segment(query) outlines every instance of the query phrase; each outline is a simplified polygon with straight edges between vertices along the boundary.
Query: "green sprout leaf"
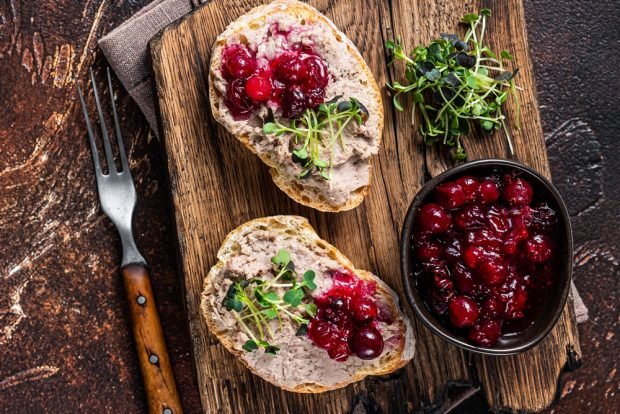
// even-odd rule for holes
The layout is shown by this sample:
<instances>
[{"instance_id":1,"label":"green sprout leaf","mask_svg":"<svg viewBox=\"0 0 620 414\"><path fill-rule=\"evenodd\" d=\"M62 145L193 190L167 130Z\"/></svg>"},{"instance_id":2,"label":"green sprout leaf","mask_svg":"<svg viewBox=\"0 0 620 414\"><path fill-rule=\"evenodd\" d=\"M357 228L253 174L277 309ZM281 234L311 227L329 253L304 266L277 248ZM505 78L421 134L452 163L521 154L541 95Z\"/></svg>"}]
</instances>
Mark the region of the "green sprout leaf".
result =
<instances>
[{"instance_id":1,"label":"green sprout leaf","mask_svg":"<svg viewBox=\"0 0 620 414\"><path fill-rule=\"evenodd\" d=\"M312 290L316 289L317 285L314 282L315 276L315 272L312 270L307 270L303 275L303 283L308 289Z\"/></svg>"},{"instance_id":2,"label":"green sprout leaf","mask_svg":"<svg viewBox=\"0 0 620 414\"><path fill-rule=\"evenodd\" d=\"M308 303L310 304L305 305L305 310L307 314L311 317L312 317L316 316L318 309L317 305L313 303Z\"/></svg>"},{"instance_id":3,"label":"green sprout leaf","mask_svg":"<svg viewBox=\"0 0 620 414\"><path fill-rule=\"evenodd\" d=\"M298 288L293 289L289 290L284 294L283 298L284 302L292 306L292 307L296 307L300 304L304 294L302 290Z\"/></svg>"},{"instance_id":4,"label":"green sprout leaf","mask_svg":"<svg viewBox=\"0 0 620 414\"><path fill-rule=\"evenodd\" d=\"M266 354L270 354L275 356L280 349L278 346L272 345L270 345L265 347L265 352Z\"/></svg>"},{"instance_id":5,"label":"green sprout leaf","mask_svg":"<svg viewBox=\"0 0 620 414\"><path fill-rule=\"evenodd\" d=\"M257 343L253 340L247 340L241 348L248 352L251 352L258 349L258 347Z\"/></svg>"},{"instance_id":6,"label":"green sprout leaf","mask_svg":"<svg viewBox=\"0 0 620 414\"><path fill-rule=\"evenodd\" d=\"M508 50L495 54L485 42L484 36L489 34L487 20L492 14L490 9L483 8L477 13L466 14L461 20L469 26L463 37L448 33L440 33L440 37L424 45L417 45L409 55L405 53L401 42L388 41L385 45L395 60L403 61L405 67L404 78L386 85L393 94L392 99L395 110L404 111L402 95L412 94L413 108L416 116L414 120L427 145L437 144L452 147L450 153L455 160L465 160L467 155L460 142L460 138L469 134L471 128L476 124L485 131L492 132L502 127L509 142L511 135L507 129L503 107L511 97L516 105L517 125L520 112L518 94L520 89L513 83L519 69L505 67L513 57ZM512 149L513 145L510 141L508 147Z\"/></svg>"},{"instance_id":7,"label":"green sprout leaf","mask_svg":"<svg viewBox=\"0 0 620 414\"><path fill-rule=\"evenodd\" d=\"M307 335L308 327L308 325L307 324L303 324L301 325L300 325L295 334L295 336L303 336Z\"/></svg>"},{"instance_id":8,"label":"green sprout leaf","mask_svg":"<svg viewBox=\"0 0 620 414\"><path fill-rule=\"evenodd\" d=\"M287 249L280 249L276 255L276 256L272 257L271 262L277 265L286 266L290 261L290 255Z\"/></svg>"}]
</instances>

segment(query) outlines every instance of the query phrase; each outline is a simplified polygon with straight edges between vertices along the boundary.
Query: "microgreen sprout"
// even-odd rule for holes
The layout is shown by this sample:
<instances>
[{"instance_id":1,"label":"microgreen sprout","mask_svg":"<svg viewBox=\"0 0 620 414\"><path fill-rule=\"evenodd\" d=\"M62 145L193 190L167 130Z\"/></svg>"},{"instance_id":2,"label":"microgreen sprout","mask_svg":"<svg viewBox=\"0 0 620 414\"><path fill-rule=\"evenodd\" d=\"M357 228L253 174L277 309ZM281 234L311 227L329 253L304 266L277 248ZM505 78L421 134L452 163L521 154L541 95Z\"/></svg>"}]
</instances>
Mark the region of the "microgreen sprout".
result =
<instances>
[{"instance_id":1,"label":"microgreen sprout","mask_svg":"<svg viewBox=\"0 0 620 414\"><path fill-rule=\"evenodd\" d=\"M230 286L222 303L226 310L232 312L237 322L249 338L242 347L245 351L251 352L263 347L265 353L276 355L280 348L269 341L275 340L275 333L271 325L270 321L278 319L278 329L282 329L284 318L290 319L299 325L300 329L308 324L310 318L316 315L317 308L308 292L318 288L314 281L316 275L313 270L308 270L301 275L296 270L288 250L282 249L271 259L273 266L273 278L268 281L258 277L240 280L238 277ZM298 329L297 333L306 331Z\"/></svg>"},{"instance_id":2,"label":"microgreen sprout","mask_svg":"<svg viewBox=\"0 0 620 414\"><path fill-rule=\"evenodd\" d=\"M333 168L336 144L340 144L343 149L346 144L343 134L346 127L353 121L360 125L368 118L368 112L364 105L354 97L338 102L342 97L338 96L333 99L314 108L307 109L299 119L294 119L288 126L276 120L264 124L263 129L264 134L273 134L280 136L286 133L293 134L294 144L292 151L293 161L301 165L301 172L298 178L307 178L314 172L318 173L324 180L330 180ZM329 158L325 160L325 154L322 153L322 147L326 147L329 152Z\"/></svg>"},{"instance_id":3,"label":"microgreen sprout","mask_svg":"<svg viewBox=\"0 0 620 414\"><path fill-rule=\"evenodd\" d=\"M402 94L411 94L413 102L412 115L412 122L415 122L415 114L416 108L421 116L421 124L419 128L427 145L440 143L454 148L453 157L463 161L467 156L461 143L461 136L469 134L470 122L475 121L483 130L491 132L501 127L505 132L510 153L514 154L512 141L505 123L505 116L502 108L510 94L515 101L517 110L517 127L519 127L520 109L516 86L513 79L519 70L509 71L504 65L514 57L505 49L498 55L483 43L486 27L486 19L492 15L490 9L482 9L479 14L473 13L464 15L462 22L467 25L468 29L463 39L454 34L441 33L440 38L431 42L428 46L418 46L408 55L404 50L400 41L386 41L386 48L392 53L393 61L404 61L406 83L394 82L386 86L393 91L393 104L398 111L404 110L400 100Z\"/></svg>"}]
</instances>

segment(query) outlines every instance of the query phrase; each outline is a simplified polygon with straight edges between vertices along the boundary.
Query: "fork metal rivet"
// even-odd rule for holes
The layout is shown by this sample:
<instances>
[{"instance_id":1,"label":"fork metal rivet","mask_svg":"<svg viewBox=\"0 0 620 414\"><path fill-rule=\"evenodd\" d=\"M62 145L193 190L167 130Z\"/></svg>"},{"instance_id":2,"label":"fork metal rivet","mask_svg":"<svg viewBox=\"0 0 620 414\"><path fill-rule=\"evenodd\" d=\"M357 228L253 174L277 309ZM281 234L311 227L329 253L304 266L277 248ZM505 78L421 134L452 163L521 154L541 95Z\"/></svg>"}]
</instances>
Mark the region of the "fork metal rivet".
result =
<instances>
[{"instance_id":1,"label":"fork metal rivet","mask_svg":"<svg viewBox=\"0 0 620 414\"><path fill-rule=\"evenodd\" d=\"M144 306L146 303L146 298L144 296L140 295L139 295L136 300L139 305Z\"/></svg>"},{"instance_id":2,"label":"fork metal rivet","mask_svg":"<svg viewBox=\"0 0 620 414\"><path fill-rule=\"evenodd\" d=\"M158 364L159 360L158 356L154 354L151 354L149 357L149 362L152 364Z\"/></svg>"},{"instance_id":3,"label":"fork metal rivet","mask_svg":"<svg viewBox=\"0 0 620 414\"><path fill-rule=\"evenodd\" d=\"M173 413L172 409L168 408L164 408L163 413L164 414L173 414Z\"/></svg>"}]
</instances>

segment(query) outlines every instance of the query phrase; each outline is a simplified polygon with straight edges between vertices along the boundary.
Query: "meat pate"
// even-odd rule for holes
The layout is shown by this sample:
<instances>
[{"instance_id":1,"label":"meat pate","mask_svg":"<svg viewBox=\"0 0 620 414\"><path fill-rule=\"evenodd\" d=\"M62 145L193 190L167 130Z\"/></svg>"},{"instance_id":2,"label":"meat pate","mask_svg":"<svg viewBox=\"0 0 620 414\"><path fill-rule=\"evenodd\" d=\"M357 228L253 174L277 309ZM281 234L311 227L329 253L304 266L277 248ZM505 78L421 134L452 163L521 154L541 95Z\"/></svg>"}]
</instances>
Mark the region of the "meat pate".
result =
<instances>
[{"instance_id":1,"label":"meat pate","mask_svg":"<svg viewBox=\"0 0 620 414\"><path fill-rule=\"evenodd\" d=\"M378 107L381 103L373 86L375 82L361 66L353 53L358 53L347 39L334 33L334 29L323 21L297 17L288 12L286 3L273 6L269 14L258 16L247 15L243 20L248 24L238 31L239 27L230 27L222 36L225 42L225 47L242 44L255 54L257 59L273 60L281 53L296 45L311 46L315 53L327 62L329 79L325 92L325 101L340 96L344 99L355 98L367 108L369 115L367 120L361 125L351 122L344 131L344 145L336 145L330 180L325 180L316 173L305 179L294 178L299 185L312 190L322 201L332 205L344 205L352 194L368 185L370 178L370 157L378 152L382 122L382 109ZM266 136L261 129L271 110L277 121L288 125L291 120L283 119L280 106L271 102L264 102L246 119L236 119L229 111L221 111L219 120L233 135L246 137L253 149L263 158L267 158L280 174L290 177L297 177L303 168L291 158L292 134ZM227 89L227 81L222 72L222 62L214 59L212 63L211 82L219 101L218 108L223 108ZM327 155L330 150L323 145L320 151Z\"/></svg>"},{"instance_id":2,"label":"meat pate","mask_svg":"<svg viewBox=\"0 0 620 414\"><path fill-rule=\"evenodd\" d=\"M215 278L219 283L213 283L205 295L213 312L212 319L218 332L226 332L226 336L233 338L233 347L240 352L240 357L262 374L268 377L277 378L279 383L286 388L294 388L300 384L316 383L329 387L348 381L359 371L381 365L382 361L393 353L402 352L404 331L402 323L394 322L378 322L377 327L385 340L385 346L381 357L373 360L362 360L354 356L343 362L336 362L330 358L325 350L316 346L305 336L295 336L298 327L292 320L288 320L280 331L276 320L271 321L276 338L270 341L280 347L280 351L275 356L261 352L244 352L241 347L249 338L238 326L232 312L226 310L222 302L234 278L243 278L247 279L258 276L267 281L273 279L271 257L281 248L289 251L296 268L303 271L310 269L315 271L317 288L312 292L312 296L318 296L332 287L332 271L344 268L331 254L320 241L302 239L286 232L274 232L266 229L252 231L235 240L234 247L235 256L226 261ZM392 308L384 296L378 294L373 297L380 311L388 314L386 320L396 321L400 316L393 313Z\"/></svg>"}]
</instances>

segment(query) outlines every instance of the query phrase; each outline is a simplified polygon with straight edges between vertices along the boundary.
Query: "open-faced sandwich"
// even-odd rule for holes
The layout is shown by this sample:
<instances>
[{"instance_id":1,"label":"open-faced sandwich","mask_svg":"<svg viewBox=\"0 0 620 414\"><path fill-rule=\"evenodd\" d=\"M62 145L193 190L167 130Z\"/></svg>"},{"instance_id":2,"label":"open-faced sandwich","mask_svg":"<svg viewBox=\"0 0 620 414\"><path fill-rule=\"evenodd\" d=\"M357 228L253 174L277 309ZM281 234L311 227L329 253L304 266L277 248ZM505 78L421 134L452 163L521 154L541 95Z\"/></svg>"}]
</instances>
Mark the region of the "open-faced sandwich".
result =
<instances>
[{"instance_id":1,"label":"open-faced sandwich","mask_svg":"<svg viewBox=\"0 0 620 414\"><path fill-rule=\"evenodd\" d=\"M371 173L371 156L378 152L384 120L380 91L369 68L352 42L328 19L311 6L295 0L277 0L271 4L255 8L235 21L216 39L211 56L209 91L212 113L217 121L269 166L274 182L295 201L322 211L336 212L351 209L359 205L368 191Z\"/></svg>"},{"instance_id":2,"label":"open-faced sandwich","mask_svg":"<svg viewBox=\"0 0 620 414\"><path fill-rule=\"evenodd\" d=\"M394 291L370 272L359 270L333 246L319 238L306 219L296 216L273 216L250 221L231 232L226 238L217 255L219 261L210 271L205 281L201 309L211 331L219 338L223 345L257 375L284 389L297 392L316 393L342 387L370 375L383 375L401 367L413 357L414 343L411 324L398 306L398 298Z\"/></svg>"}]
</instances>

